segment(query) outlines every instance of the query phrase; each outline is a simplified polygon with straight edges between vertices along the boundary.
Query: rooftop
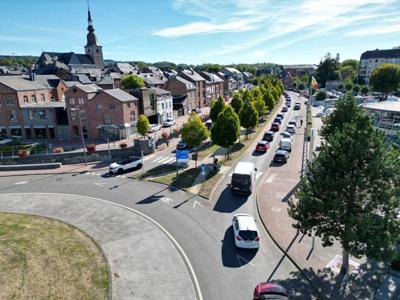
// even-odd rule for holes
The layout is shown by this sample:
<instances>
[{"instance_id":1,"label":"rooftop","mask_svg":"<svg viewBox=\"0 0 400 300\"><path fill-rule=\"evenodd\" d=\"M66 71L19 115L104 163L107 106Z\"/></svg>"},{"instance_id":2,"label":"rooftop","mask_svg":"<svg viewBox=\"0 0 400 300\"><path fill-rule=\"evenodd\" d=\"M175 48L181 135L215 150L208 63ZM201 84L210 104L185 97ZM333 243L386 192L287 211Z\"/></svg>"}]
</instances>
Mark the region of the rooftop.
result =
<instances>
[{"instance_id":1,"label":"rooftop","mask_svg":"<svg viewBox=\"0 0 400 300\"><path fill-rule=\"evenodd\" d=\"M400 48L397 48L393 49L379 50L379 49L367 51L361 54L361 58L359 59L364 59L383 58L400 58Z\"/></svg>"},{"instance_id":2,"label":"rooftop","mask_svg":"<svg viewBox=\"0 0 400 300\"><path fill-rule=\"evenodd\" d=\"M185 75L189 78L194 81L205 81L205 79L199 74L193 70L185 70L181 71L182 76L183 75Z\"/></svg>"},{"instance_id":3,"label":"rooftop","mask_svg":"<svg viewBox=\"0 0 400 300\"><path fill-rule=\"evenodd\" d=\"M362 106L368 109L385 111L394 112L400 112L400 102L394 101L381 101L383 102L368 103Z\"/></svg>"},{"instance_id":4,"label":"rooftop","mask_svg":"<svg viewBox=\"0 0 400 300\"><path fill-rule=\"evenodd\" d=\"M189 90L196 89L195 85L191 82L185 79L180 76L176 76L175 79L186 85L186 89Z\"/></svg>"},{"instance_id":5,"label":"rooftop","mask_svg":"<svg viewBox=\"0 0 400 300\"><path fill-rule=\"evenodd\" d=\"M136 97L118 88L116 89L107 89L103 90L103 92L109 95L122 102L138 100Z\"/></svg>"},{"instance_id":6,"label":"rooftop","mask_svg":"<svg viewBox=\"0 0 400 300\"><path fill-rule=\"evenodd\" d=\"M313 64L295 64L293 65L283 65L281 66L285 69L317 69L317 66Z\"/></svg>"},{"instance_id":7,"label":"rooftop","mask_svg":"<svg viewBox=\"0 0 400 300\"><path fill-rule=\"evenodd\" d=\"M48 87L40 83L32 81L28 79L18 76L0 76L0 83L16 91L24 91L37 90L48 89Z\"/></svg>"}]
</instances>

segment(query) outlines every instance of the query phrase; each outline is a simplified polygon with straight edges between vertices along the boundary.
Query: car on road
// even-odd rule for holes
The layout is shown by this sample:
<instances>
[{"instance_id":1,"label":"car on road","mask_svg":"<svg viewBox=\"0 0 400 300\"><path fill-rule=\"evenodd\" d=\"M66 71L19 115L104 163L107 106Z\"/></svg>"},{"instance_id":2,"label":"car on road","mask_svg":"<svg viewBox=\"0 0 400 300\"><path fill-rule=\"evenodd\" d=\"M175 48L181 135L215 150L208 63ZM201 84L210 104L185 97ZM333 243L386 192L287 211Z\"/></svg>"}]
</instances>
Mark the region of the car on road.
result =
<instances>
[{"instance_id":1,"label":"car on road","mask_svg":"<svg viewBox=\"0 0 400 300\"><path fill-rule=\"evenodd\" d=\"M257 143L255 151L260 152L265 152L269 149L270 145L269 142L262 140Z\"/></svg>"},{"instance_id":2,"label":"car on road","mask_svg":"<svg viewBox=\"0 0 400 300\"><path fill-rule=\"evenodd\" d=\"M287 132L291 134L295 134L295 126L292 124L288 124L286 130Z\"/></svg>"},{"instance_id":3,"label":"car on road","mask_svg":"<svg viewBox=\"0 0 400 300\"><path fill-rule=\"evenodd\" d=\"M285 288L277 284L268 282L258 283L254 290L253 300L288 300L289 298L287 292Z\"/></svg>"},{"instance_id":4,"label":"car on road","mask_svg":"<svg viewBox=\"0 0 400 300\"><path fill-rule=\"evenodd\" d=\"M276 132L280 130L280 124L275 122L273 123L272 124L270 130L271 131L272 131Z\"/></svg>"},{"instance_id":5,"label":"car on road","mask_svg":"<svg viewBox=\"0 0 400 300\"><path fill-rule=\"evenodd\" d=\"M210 119L208 120L204 123L208 130L210 131L212 126L212 120Z\"/></svg>"},{"instance_id":6,"label":"car on road","mask_svg":"<svg viewBox=\"0 0 400 300\"><path fill-rule=\"evenodd\" d=\"M279 134L283 137L281 138L287 138L292 140L293 138L291 134L289 132L285 131L283 132L282 132Z\"/></svg>"},{"instance_id":7,"label":"car on road","mask_svg":"<svg viewBox=\"0 0 400 300\"><path fill-rule=\"evenodd\" d=\"M281 150L285 150L289 152L293 151L292 150L292 139L290 138L282 138L280 141L279 145L279 149Z\"/></svg>"},{"instance_id":8,"label":"car on road","mask_svg":"<svg viewBox=\"0 0 400 300\"><path fill-rule=\"evenodd\" d=\"M289 108L291 107L291 102L290 101L286 101L285 105Z\"/></svg>"},{"instance_id":9,"label":"car on road","mask_svg":"<svg viewBox=\"0 0 400 300\"><path fill-rule=\"evenodd\" d=\"M188 145L185 141L181 140L180 140L177 145L176 148L178 150L189 150L189 146Z\"/></svg>"},{"instance_id":10,"label":"car on road","mask_svg":"<svg viewBox=\"0 0 400 300\"><path fill-rule=\"evenodd\" d=\"M109 166L109 169L110 173L115 174L120 174L124 172L125 171L136 168L141 168L143 165L143 159L140 157L133 157L131 158L130 158L113 163Z\"/></svg>"},{"instance_id":11,"label":"car on road","mask_svg":"<svg viewBox=\"0 0 400 300\"><path fill-rule=\"evenodd\" d=\"M298 102L296 102L294 108L294 110L300 110L301 108L301 104Z\"/></svg>"},{"instance_id":12,"label":"car on road","mask_svg":"<svg viewBox=\"0 0 400 300\"><path fill-rule=\"evenodd\" d=\"M323 117L325 115L324 112L321 111L317 113L316 116L317 117Z\"/></svg>"},{"instance_id":13,"label":"car on road","mask_svg":"<svg viewBox=\"0 0 400 300\"><path fill-rule=\"evenodd\" d=\"M161 125L159 124L151 124L150 123L148 132L152 133L161 129Z\"/></svg>"},{"instance_id":14,"label":"car on road","mask_svg":"<svg viewBox=\"0 0 400 300\"><path fill-rule=\"evenodd\" d=\"M277 116L274 120L274 123L278 123L281 124L283 120L282 118L278 117Z\"/></svg>"},{"instance_id":15,"label":"car on road","mask_svg":"<svg viewBox=\"0 0 400 300\"><path fill-rule=\"evenodd\" d=\"M276 117L280 117L283 121L285 115L282 113L278 113Z\"/></svg>"},{"instance_id":16,"label":"car on road","mask_svg":"<svg viewBox=\"0 0 400 300\"><path fill-rule=\"evenodd\" d=\"M288 125L290 125L297 126L297 122L294 120L290 120L288 123Z\"/></svg>"},{"instance_id":17,"label":"car on road","mask_svg":"<svg viewBox=\"0 0 400 300\"><path fill-rule=\"evenodd\" d=\"M283 106L281 111L284 112L288 112L288 107L287 106Z\"/></svg>"},{"instance_id":18,"label":"car on road","mask_svg":"<svg viewBox=\"0 0 400 300\"><path fill-rule=\"evenodd\" d=\"M232 221L233 232L234 236L235 246L239 248L252 249L259 249L259 232L254 217L248 214L234 214Z\"/></svg>"},{"instance_id":19,"label":"car on road","mask_svg":"<svg viewBox=\"0 0 400 300\"><path fill-rule=\"evenodd\" d=\"M234 194L251 194L253 189L253 185L255 181L257 169L255 167L254 163L250 162L239 162L236 166L232 174L231 181L231 189Z\"/></svg>"},{"instance_id":20,"label":"car on road","mask_svg":"<svg viewBox=\"0 0 400 300\"><path fill-rule=\"evenodd\" d=\"M174 125L175 125L175 119L173 118L166 118L163 123L163 127L170 127Z\"/></svg>"},{"instance_id":21,"label":"car on road","mask_svg":"<svg viewBox=\"0 0 400 300\"><path fill-rule=\"evenodd\" d=\"M288 161L289 157L289 152L285 150L279 149L275 154L273 161L277 163L286 163Z\"/></svg>"},{"instance_id":22,"label":"car on road","mask_svg":"<svg viewBox=\"0 0 400 300\"><path fill-rule=\"evenodd\" d=\"M263 140L270 142L272 142L273 141L275 136L275 132L273 131L267 131L264 133Z\"/></svg>"}]
</instances>

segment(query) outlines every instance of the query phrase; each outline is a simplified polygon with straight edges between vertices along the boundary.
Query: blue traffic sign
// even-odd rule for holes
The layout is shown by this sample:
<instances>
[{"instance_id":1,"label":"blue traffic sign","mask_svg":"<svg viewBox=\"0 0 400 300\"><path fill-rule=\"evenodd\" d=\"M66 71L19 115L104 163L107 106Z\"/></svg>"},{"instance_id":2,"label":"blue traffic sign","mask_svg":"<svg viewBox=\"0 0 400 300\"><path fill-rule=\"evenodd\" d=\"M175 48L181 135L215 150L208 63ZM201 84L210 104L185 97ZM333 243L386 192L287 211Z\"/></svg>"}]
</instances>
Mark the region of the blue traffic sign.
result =
<instances>
[{"instance_id":1,"label":"blue traffic sign","mask_svg":"<svg viewBox=\"0 0 400 300\"><path fill-rule=\"evenodd\" d=\"M190 151L188 150L176 150L176 158L179 159L188 159L190 154Z\"/></svg>"}]
</instances>

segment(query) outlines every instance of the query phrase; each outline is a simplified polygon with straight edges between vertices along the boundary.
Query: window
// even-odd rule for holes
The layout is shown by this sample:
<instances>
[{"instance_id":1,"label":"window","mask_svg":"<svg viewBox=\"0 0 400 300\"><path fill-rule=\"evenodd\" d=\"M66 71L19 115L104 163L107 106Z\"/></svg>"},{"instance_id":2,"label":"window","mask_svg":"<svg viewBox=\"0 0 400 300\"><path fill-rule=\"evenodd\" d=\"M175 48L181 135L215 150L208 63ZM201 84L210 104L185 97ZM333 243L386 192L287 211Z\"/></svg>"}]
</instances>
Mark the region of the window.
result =
<instances>
[{"instance_id":1,"label":"window","mask_svg":"<svg viewBox=\"0 0 400 300\"><path fill-rule=\"evenodd\" d=\"M110 110L115 110L116 108L117 107L113 104L110 104L109 107Z\"/></svg>"},{"instance_id":2,"label":"window","mask_svg":"<svg viewBox=\"0 0 400 300\"><path fill-rule=\"evenodd\" d=\"M98 111L102 109L102 104L97 104L96 106L96 110L98 110Z\"/></svg>"},{"instance_id":3,"label":"window","mask_svg":"<svg viewBox=\"0 0 400 300\"><path fill-rule=\"evenodd\" d=\"M36 99L35 95L31 95L31 97L32 103L36 103Z\"/></svg>"},{"instance_id":4,"label":"window","mask_svg":"<svg viewBox=\"0 0 400 300\"><path fill-rule=\"evenodd\" d=\"M24 103L29 103L29 101L28 96L24 95L26 96L23 96L23 99Z\"/></svg>"},{"instance_id":5,"label":"window","mask_svg":"<svg viewBox=\"0 0 400 300\"><path fill-rule=\"evenodd\" d=\"M83 105L84 103L84 98L78 98L78 103L79 105Z\"/></svg>"},{"instance_id":6,"label":"window","mask_svg":"<svg viewBox=\"0 0 400 300\"><path fill-rule=\"evenodd\" d=\"M10 112L9 119L11 121L16 121L17 119L16 115L16 111L15 110L11 110Z\"/></svg>"},{"instance_id":7,"label":"window","mask_svg":"<svg viewBox=\"0 0 400 300\"><path fill-rule=\"evenodd\" d=\"M40 96L40 100L41 102L45 102L45 98L44 94L41 94Z\"/></svg>"},{"instance_id":8,"label":"window","mask_svg":"<svg viewBox=\"0 0 400 300\"><path fill-rule=\"evenodd\" d=\"M71 119L74 120L76 119L76 111L72 111L71 109L70 113L71 115Z\"/></svg>"},{"instance_id":9,"label":"window","mask_svg":"<svg viewBox=\"0 0 400 300\"><path fill-rule=\"evenodd\" d=\"M104 124L111 124L111 118L110 114L106 113L104 115L103 114Z\"/></svg>"},{"instance_id":10,"label":"window","mask_svg":"<svg viewBox=\"0 0 400 300\"><path fill-rule=\"evenodd\" d=\"M29 119L32 120L36 119L37 117L37 111L35 110L29 110Z\"/></svg>"},{"instance_id":11,"label":"window","mask_svg":"<svg viewBox=\"0 0 400 300\"><path fill-rule=\"evenodd\" d=\"M39 110L38 113L40 119L45 120L47 119L47 115L46 110Z\"/></svg>"},{"instance_id":12,"label":"window","mask_svg":"<svg viewBox=\"0 0 400 300\"><path fill-rule=\"evenodd\" d=\"M12 96L8 95L5 97L6 105L11 106L9 105L14 105L13 99Z\"/></svg>"},{"instance_id":13,"label":"window","mask_svg":"<svg viewBox=\"0 0 400 300\"><path fill-rule=\"evenodd\" d=\"M164 110L164 103L160 104L162 105L162 110Z\"/></svg>"},{"instance_id":14,"label":"window","mask_svg":"<svg viewBox=\"0 0 400 300\"><path fill-rule=\"evenodd\" d=\"M80 119L83 121L87 120L86 119L86 111L82 110L80 110L79 113Z\"/></svg>"},{"instance_id":15,"label":"window","mask_svg":"<svg viewBox=\"0 0 400 300\"><path fill-rule=\"evenodd\" d=\"M130 120L131 124L132 123L136 121L136 112L135 111L131 111Z\"/></svg>"},{"instance_id":16,"label":"window","mask_svg":"<svg viewBox=\"0 0 400 300\"><path fill-rule=\"evenodd\" d=\"M73 98L69 98L69 103L70 105L74 105L75 103L75 99Z\"/></svg>"},{"instance_id":17,"label":"window","mask_svg":"<svg viewBox=\"0 0 400 300\"><path fill-rule=\"evenodd\" d=\"M52 103L53 102L55 102L55 97L53 95L51 98Z\"/></svg>"}]
</instances>

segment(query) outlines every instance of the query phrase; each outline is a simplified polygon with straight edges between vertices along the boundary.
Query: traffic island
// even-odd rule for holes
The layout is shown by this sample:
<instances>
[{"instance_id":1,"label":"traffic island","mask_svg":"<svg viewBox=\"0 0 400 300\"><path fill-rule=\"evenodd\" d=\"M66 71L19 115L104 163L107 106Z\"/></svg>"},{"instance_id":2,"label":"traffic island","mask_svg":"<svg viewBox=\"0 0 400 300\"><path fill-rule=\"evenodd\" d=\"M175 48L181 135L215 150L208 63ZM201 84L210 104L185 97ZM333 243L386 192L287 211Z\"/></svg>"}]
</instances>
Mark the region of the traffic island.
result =
<instances>
[{"instance_id":1,"label":"traffic island","mask_svg":"<svg viewBox=\"0 0 400 300\"><path fill-rule=\"evenodd\" d=\"M0 299L49 299L53 298L74 299L108 299L110 286L108 266L100 250L91 238L75 227L51 219L29 215L25 215L9 213L0 213L0 258L1 264L0 281L2 285L0 292Z\"/></svg>"}]
</instances>

